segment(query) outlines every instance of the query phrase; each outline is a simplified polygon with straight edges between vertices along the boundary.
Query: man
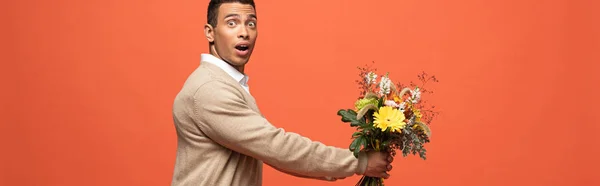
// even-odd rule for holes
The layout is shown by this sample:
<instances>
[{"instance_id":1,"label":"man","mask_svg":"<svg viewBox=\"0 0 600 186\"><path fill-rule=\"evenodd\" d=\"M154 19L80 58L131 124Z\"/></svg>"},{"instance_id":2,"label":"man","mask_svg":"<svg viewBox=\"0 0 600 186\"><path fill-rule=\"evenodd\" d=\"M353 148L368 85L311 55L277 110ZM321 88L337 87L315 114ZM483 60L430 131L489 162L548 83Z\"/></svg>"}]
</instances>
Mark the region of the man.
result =
<instances>
[{"instance_id":1,"label":"man","mask_svg":"<svg viewBox=\"0 0 600 186\"><path fill-rule=\"evenodd\" d=\"M294 133L287 132L270 124L261 114L249 91L248 78L244 73L244 66L250 59L257 36L257 18L254 1L250 0L211 0L208 7L208 22L205 26L205 35L209 43L210 54L202 54L200 65L188 78L174 101L173 114L178 140L177 153L172 185L203 185L210 186L225 185L256 186L262 184L262 166L263 162L280 171L296 176L315 179L333 180L350 176L354 174L388 178L386 171L391 170L392 157L385 153L373 152L360 154L359 159L355 158L349 150L325 145Z\"/></svg>"}]
</instances>

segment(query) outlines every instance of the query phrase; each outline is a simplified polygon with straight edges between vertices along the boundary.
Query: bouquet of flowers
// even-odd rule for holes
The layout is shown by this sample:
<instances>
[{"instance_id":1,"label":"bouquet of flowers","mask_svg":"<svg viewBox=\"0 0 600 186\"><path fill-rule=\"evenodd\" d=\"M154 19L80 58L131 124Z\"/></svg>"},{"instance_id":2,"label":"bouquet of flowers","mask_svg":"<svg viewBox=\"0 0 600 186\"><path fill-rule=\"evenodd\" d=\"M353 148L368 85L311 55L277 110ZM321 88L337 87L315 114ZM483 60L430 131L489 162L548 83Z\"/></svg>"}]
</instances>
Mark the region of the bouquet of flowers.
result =
<instances>
[{"instance_id":1,"label":"bouquet of flowers","mask_svg":"<svg viewBox=\"0 0 600 186\"><path fill-rule=\"evenodd\" d=\"M428 126L438 112L432 111L435 106L427 107L421 99L422 93L434 93L423 88L427 82L437 82L436 76L430 76L424 72L418 76L422 84L418 86L412 81L408 87L401 84L395 85L391 81L388 73L381 77L378 84L377 79L378 75L370 69L370 66L365 68L359 68L361 71L360 75L362 80L357 81L362 90L360 96L356 102L354 109L342 109L337 112L343 122L350 123L350 127L356 127L357 131L352 134L353 140L348 149L353 152L356 158L361 151L376 151L389 152L392 156L396 156L396 150L401 150L404 157L410 154L416 155L418 153L422 159L426 160L426 151L424 144L429 143L431 132ZM383 178L378 178L363 176L356 185L371 185L375 186L383 185Z\"/></svg>"}]
</instances>

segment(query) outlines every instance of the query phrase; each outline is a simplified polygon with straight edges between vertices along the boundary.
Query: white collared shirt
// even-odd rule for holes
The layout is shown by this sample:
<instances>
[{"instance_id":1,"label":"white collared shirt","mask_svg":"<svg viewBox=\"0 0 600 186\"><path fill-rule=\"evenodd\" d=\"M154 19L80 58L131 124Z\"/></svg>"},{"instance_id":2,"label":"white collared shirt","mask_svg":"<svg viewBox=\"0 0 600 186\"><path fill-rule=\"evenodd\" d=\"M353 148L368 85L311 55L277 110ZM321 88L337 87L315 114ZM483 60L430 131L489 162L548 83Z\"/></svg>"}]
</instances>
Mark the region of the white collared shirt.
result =
<instances>
[{"instance_id":1,"label":"white collared shirt","mask_svg":"<svg viewBox=\"0 0 600 186\"><path fill-rule=\"evenodd\" d=\"M241 73L230 65L224 61L210 54L201 54L201 61L207 62L213 64L217 66L223 70L233 78L240 83L241 86L245 89L247 93L250 93L249 90L248 82L249 78L247 75Z\"/></svg>"}]
</instances>

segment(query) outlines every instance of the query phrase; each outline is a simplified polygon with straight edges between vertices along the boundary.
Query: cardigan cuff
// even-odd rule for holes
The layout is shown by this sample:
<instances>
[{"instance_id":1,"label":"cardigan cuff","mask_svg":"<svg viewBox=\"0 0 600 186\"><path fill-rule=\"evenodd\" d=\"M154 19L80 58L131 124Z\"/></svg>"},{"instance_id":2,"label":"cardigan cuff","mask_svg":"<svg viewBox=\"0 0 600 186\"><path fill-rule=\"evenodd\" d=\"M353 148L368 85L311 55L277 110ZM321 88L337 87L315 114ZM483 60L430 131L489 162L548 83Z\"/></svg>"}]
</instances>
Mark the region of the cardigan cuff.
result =
<instances>
[{"instance_id":1,"label":"cardigan cuff","mask_svg":"<svg viewBox=\"0 0 600 186\"><path fill-rule=\"evenodd\" d=\"M365 173L368 163L368 157L366 153L366 152L363 151L359 153L358 159L358 163L357 172L355 172L359 175L363 175Z\"/></svg>"}]
</instances>

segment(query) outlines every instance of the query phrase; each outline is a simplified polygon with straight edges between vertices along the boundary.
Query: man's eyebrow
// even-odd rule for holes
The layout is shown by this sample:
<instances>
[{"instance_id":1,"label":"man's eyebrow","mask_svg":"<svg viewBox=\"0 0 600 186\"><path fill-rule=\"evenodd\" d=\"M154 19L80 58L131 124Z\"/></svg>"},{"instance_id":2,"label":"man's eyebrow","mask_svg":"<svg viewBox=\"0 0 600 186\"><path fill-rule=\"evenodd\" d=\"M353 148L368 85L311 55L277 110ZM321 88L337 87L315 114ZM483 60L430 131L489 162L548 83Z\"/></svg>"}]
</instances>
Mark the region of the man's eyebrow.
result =
<instances>
[{"instance_id":1,"label":"man's eyebrow","mask_svg":"<svg viewBox=\"0 0 600 186\"><path fill-rule=\"evenodd\" d=\"M224 19L231 17L240 17L239 14L229 14L225 16Z\"/></svg>"},{"instance_id":2,"label":"man's eyebrow","mask_svg":"<svg viewBox=\"0 0 600 186\"><path fill-rule=\"evenodd\" d=\"M226 15L223 19L226 19L230 17L238 17L239 19L240 15L238 14L230 14ZM257 19L257 16L254 14L249 14L248 17L255 19Z\"/></svg>"}]
</instances>

